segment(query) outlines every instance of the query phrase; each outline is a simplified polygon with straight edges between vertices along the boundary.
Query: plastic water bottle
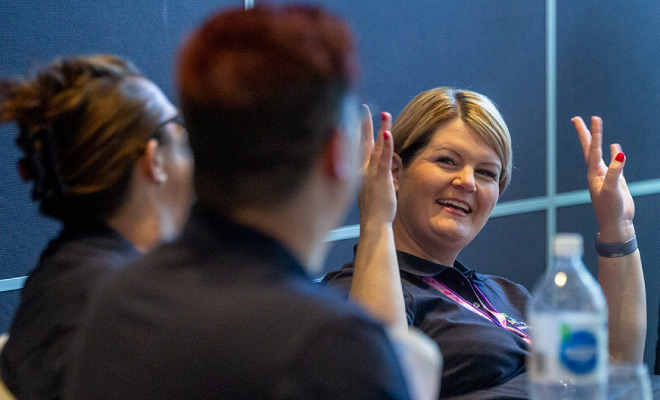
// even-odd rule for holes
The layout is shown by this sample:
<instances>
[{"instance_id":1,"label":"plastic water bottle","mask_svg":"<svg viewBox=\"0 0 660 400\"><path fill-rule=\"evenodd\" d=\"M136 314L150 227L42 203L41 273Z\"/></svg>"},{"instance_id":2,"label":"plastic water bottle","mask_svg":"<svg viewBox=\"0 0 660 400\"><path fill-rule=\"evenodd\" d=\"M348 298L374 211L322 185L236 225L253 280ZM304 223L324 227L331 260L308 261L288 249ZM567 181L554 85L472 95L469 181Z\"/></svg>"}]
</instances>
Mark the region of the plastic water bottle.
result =
<instances>
[{"instance_id":1,"label":"plastic water bottle","mask_svg":"<svg viewBox=\"0 0 660 400\"><path fill-rule=\"evenodd\" d=\"M554 261L532 291L532 298L527 307L528 319L531 325L531 352L526 364L530 375L530 391L533 399L564 399L595 400L605 399L607 391L608 361L607 304L599 284L589 272L582 261L583 249L583 240L581 234L557 234L553 242Z\"/></svg>"}]
</instances>

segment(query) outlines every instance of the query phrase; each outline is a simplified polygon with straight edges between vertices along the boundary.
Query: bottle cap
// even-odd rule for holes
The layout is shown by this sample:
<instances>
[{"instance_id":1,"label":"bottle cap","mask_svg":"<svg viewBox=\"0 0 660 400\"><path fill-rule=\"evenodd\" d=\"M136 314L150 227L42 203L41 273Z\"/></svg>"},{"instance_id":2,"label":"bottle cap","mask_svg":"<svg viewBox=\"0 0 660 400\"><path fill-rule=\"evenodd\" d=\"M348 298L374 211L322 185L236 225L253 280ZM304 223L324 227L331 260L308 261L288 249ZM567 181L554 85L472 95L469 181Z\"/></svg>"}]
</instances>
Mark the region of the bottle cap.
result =
<instances>
[{"instance_id":1,"label":"bottle cap","mask_svg":"<svg viewBox=\"0 0 660 400\"><path fill-rule=\"evenodd\" d=\"M577 233L559 233L554 237L553 244L553 252L555 256L564 257L583 256L583 238L581 234Z\"/></svg>"}]
</instances>

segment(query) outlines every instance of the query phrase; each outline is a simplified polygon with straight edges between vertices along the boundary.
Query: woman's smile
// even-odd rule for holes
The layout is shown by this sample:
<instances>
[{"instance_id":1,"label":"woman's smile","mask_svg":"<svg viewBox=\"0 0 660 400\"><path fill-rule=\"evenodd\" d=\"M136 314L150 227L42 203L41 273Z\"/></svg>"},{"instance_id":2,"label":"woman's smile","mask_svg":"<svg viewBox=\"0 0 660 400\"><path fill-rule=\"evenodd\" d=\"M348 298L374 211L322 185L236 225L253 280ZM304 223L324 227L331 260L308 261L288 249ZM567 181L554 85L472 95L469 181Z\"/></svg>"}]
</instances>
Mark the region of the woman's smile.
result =
<instances>
[{"instance_id":1,"label":"woman's smile","mask_svg":"<svg viewBox=\"0 0 660 400\"><path fill-rule=\"evenodd\" d=\"M452 199L445 199L441 200L437 200L436 203L443 207L446 211L456 215L465 216L472 212L470 205L466 202L460 200Z\"/></svg>"}]
</instances>

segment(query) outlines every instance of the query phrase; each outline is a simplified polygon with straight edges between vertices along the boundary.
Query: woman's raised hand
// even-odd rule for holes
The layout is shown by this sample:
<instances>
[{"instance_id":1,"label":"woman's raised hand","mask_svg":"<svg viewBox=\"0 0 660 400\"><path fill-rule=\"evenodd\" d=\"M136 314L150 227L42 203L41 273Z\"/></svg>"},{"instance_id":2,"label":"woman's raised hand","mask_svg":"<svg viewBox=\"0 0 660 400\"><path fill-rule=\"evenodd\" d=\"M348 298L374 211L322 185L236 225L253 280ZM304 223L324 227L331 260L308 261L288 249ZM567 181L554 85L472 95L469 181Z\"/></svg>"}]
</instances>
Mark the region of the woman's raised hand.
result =
<instances>
[{"instance_id":1,"label":"woman's raised hand","mask_svg":"<svg viewBox=\"0 0 660 400\"><path fill-rule=\"evenodd\" d=\"M626 158L619 144L610 144L611 161L608 167L602 159L602 148L603 124L601 118L594 116L591 120L591 130L588 129L582 118L575 116L572 120L578 135L587 167L587 177L590 195L600 230L599 237L602 242L609 243L620 243L631 239L635 234L633 223L633 219L635 211L634 202L622 173L625 164Z\"/></svg>"},{"instance_id":2,"label":"woman's raised hand","mask_svg":"<svg viewBox=\"0 0 660 400\"><path fill-rule=\"evenodd\" d=\"M407 320L392 226L396 211L396 197L391 170L393 153L393 140L389 131L392 121L391 115L385 112L381 113L381 125L374 144L373 125L369 108L363 104L362 137L365 160L363 166L363 184L358 197L360 213L360 236L354 263L355 267L350 293L350 297L386 325L407 331Z\"/></svg>"},{"instance_id":3,"label":"woman's raised hand","mask_svg":"<svg viewBox=\"0 0 660 400\"><path fill-rule=\"evenodd\" d=\"M367 105L362 105L362 134L361 138L364 151L363 176L363 182L358 199L361 223L363 225L371 222L378 223L392 223L396 212L396 197L391 170L393 153L393 143L390 131L392 120L391 114L385 112L381 112L381 126L374 144L372 115Z\"/></svg>"}]
</instances>

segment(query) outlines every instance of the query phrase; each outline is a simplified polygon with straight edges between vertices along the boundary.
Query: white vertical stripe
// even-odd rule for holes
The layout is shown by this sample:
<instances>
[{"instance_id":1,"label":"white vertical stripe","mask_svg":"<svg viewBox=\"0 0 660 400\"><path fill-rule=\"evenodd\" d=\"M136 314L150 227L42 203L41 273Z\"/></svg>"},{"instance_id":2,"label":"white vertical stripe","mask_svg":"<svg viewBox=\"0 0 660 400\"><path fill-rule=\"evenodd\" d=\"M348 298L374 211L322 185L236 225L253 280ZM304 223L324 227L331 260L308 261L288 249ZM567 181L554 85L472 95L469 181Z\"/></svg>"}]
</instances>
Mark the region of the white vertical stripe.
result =
<instances>
[{"instance_id":1,"label":"white vertical stripe","mask_svg":"<svg viewBox=\"0 0 660 400\"><path fill-rule=\"evenodd\" d=\"M546 0L546 40L545 44L546 48L546 194L548 201L546 215L546 266L551 262L551 242L556 230L556 142L556 54L557 50L556 45L556 0Z\"/></svg>"}]
</instances>

